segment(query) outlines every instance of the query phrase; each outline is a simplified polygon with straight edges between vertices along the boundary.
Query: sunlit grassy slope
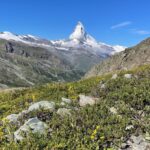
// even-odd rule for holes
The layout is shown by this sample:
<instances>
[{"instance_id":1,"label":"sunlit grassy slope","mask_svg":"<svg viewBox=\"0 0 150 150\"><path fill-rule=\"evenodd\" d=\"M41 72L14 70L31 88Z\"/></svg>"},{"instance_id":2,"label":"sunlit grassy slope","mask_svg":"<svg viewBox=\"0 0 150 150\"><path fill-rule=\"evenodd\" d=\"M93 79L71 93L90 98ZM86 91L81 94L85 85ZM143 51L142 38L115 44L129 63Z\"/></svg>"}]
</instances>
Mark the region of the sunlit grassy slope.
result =
<instances>
[{"instance_id":1,"label":"sunlit grassy slope","mask_svg":"<svg viewBox=\"0 0 150 150\"><path fill-rule=\"evenodd\" d=\"M78 149L82 150L103 149L106 147L106 149L115 149L131 135L134 134L136 135L141 134L144 136L148 133L150 133L150 125L149 127L150 119L150 65L146 65L134 69L130 71L122 71L118 73L118 78L111 80L112 74L110 74L103 76L90 78L88 79L70 83L58 83L48 84L32 88L10 92L0 93L0 117L1 119L12 113L18 113L22 110L26 109L30 105L30 101L35 101L33 102L44 100L53 101L59 103L62 97L69 98L75 102L71 105L78 107L78 103L77 102L79 94L91 95L100 99L100 103L93 106L88 106L81 108L76 112L72 112L72 116L62 118L53 112L52 116L53 116L50 122L48 123L50 128L52 129L52 133L43 137L37 138L35 135L31 137L23 142L17 144L8 142L4 140L0 140L1 146L6 149L51 149L55 150L60 149L74 149L72 150ZM111 107L115 107L117 110L117 114L113 114L109 111ZM132 74L132 78L128 79L124 78L124 74L128 73ZM124 129L129 125L133 125L135 127L128 131ZM105 88L101 88L101 83L105 83Z\"/></svg>"}]
</instances>

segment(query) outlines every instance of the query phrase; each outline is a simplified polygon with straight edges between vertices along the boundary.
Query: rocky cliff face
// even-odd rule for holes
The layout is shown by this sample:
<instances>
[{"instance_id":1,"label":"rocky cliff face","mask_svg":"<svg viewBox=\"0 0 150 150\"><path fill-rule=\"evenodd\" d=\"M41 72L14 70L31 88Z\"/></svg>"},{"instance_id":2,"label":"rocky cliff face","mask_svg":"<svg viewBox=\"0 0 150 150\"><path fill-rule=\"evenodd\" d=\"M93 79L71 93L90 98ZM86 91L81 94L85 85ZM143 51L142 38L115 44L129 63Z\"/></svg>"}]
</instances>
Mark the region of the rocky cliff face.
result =
<instances>
[{"instance_id":1,"label":"rocky cliff face","mask_svg":"<svg viewBox=\"0 0 150 150\"><path fill-rule=\"evenodd\" d=\"M90 70L85 76L86 78L88 77L100 75L107 73L116 71L121 70L128 70L141 65L146 64L150 64L150 38L148 38L140 43L134 47L128 48L124 51L117 54L103 61L98 65L97 65Z\"/></svg>"}]
</instances>

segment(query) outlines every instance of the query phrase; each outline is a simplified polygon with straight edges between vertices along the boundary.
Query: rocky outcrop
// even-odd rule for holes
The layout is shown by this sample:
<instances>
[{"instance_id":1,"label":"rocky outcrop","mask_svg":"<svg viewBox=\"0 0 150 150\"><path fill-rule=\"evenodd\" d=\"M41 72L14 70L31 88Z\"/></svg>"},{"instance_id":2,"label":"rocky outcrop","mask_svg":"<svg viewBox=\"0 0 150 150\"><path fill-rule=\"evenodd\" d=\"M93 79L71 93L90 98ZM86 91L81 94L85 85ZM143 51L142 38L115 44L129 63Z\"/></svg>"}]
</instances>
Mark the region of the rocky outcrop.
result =
<instances>
[{"instance_id":1,"label":"rocky outcrop","mask_svg":"<svg viewBox=\"0 0 150 150\"><path fill-rule=\"evenodd\" d=\"M9 42L5 44L7 54L8 53L13 53L14 51L14 49L12 43Z\"/></svg>"},{"instance_id":2,"label":"rocky outcrop","mask_svg":"<svg viewBox=\"0 0 150 150\"><path fill-rule=\"evenodd\" d=\"M44 101L40 101L40 102L35 103L31 105L28 109L28 112L37 111L41 109L52 111L56 110L55 109L55 103L53 102Z\"/></svg>"},{"instance_id":3,"label":"rocky outcrop","mask_svg":"<svg viewBox=\"0 0 150 150\"><path fill-rule=\"evenodd\" d=\"M48 129L48 127L45 123L41 121L36 117L34 118L32 118L25 122L25 124L19 128L15 133L14 131L14 140L17 141L23 140L25 136L26 137L29 133L31 133L45 134L46 133L46 129Z\"/></svg>"},{"instance_id":4,"label":"rocky outcrop","mask_svg":"<svg viewBox=\"0 0 150 150\"><path fill-rule=\"evenodd\" d=\"M142 135L136 136L132 135L129 140L125 143L122 144L122 148L119 150L149 150L150 148L150 143L146 141Z\"/></svg>"},{"instance_id":5,"label":"rocky outcrop","mask_svg":"<svg viewBox=\"0 0 150 150\"><path fill-rule=\"evenodd\" d=\"M34 133L45 134L48 127L46 123L46 121L50 121L53 116L53 112L54 113L62 117L71 117L71 112L73 111L77 111L81 108L79 107L77 107L71 106L72 102L72 100L66 98L62 98L62 100L60 104L58 105L57 103L57 109L55 106L56 104L53 102L45 101L41 101L31 104L27 110L24 110L18 114L12 114L7 116L6 118L10 124L12 124L17 127L19 127L19 129L18 130L14 132L14 140L17 141L23 140L24 138L25 137L29 135L29 133ZM83 95L79 95L80 98L79 103L80 106L83 107L87 105L93 105L97 103L98 101L98 99L93 97ZM61 104L64 103L64 105Z\"/></svg>"}]
</instances>

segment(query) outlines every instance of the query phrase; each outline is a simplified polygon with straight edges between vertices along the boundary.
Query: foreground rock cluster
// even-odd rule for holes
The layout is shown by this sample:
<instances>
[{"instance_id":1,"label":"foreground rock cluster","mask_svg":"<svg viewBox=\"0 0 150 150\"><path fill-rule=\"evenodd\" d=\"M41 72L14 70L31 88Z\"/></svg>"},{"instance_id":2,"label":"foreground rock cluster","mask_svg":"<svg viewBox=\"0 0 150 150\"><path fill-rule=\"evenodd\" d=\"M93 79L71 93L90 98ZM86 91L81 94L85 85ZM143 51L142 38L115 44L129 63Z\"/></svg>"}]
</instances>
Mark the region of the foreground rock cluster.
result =
<instances>
[{"instance_id":1,"label":"foreground rock cluster","mask_svg":"<svg viewBox=\"0 0 150 150\"><path fill-rule=\"evenodd\" d=\"M71 111L76 111L80 108L73 107L71 106L72 100L66 98L62 98L62 100L60 104L56 104L58 105L59 105L59 108L56 108L56 105L54 102L45 101L41 101L31 104L27 110L25 110L18 114L12 114L6 117L6 118L9 122L19 126L19 128L18 130L14 132L14 140L17 141L23 140L30 132L35 133L42 134L46 134L48 127L46 123L42 121L38 118L37 114L42 110L46 111L50 113L55 113L61 116L62 117L67 116L71 116ZM95 105L98 100L98 99L88 96L83 95L79 95L79 106L82 107L86 106L87 105ZM35 111L35 113L34 117L31 118L29 117L31 113L34 113ZM46 120L50 120L49 116L45 116L47 117ZM24 123L22 126L21 121L22 119ZM25 118L26 115L26 120L24 120Z\"/></svg>"}]
</instances>

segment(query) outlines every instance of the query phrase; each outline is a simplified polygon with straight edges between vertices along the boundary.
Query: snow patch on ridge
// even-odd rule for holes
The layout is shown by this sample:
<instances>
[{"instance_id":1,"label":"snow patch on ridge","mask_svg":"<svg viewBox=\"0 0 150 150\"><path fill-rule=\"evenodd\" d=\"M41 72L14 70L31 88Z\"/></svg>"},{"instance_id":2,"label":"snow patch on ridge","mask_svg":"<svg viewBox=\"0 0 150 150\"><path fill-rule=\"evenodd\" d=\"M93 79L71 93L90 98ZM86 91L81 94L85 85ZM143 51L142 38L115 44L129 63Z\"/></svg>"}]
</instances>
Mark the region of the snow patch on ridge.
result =
<instances>
[{"instance_id":1,"label":"snow patch on ridge","mask_svg":"<svg viewBox=\"0 0 150 150\"><path fill-rule=\"evenodd\" d=\"M57 50L61 50L66 51L70 50L77 49L88 51L96 55L105 56L103 57L110 55L114 55L114 54L122 51L125 50L126 47L118 45L114 46L111 46L107 44L99 42L96 41L91 35L87 34L83 25L81 22L78 22L78 23L75 28L73 33L70 35L69 39L65 40L50 41L48 40L42 39L38 37L29 34L27 35L18 35L8 32L1 32L0 35L0 39L10 40L24 43L32 46L36 46L49 48L51 47L56 49Z\"/></svg>"}]
</instances>

